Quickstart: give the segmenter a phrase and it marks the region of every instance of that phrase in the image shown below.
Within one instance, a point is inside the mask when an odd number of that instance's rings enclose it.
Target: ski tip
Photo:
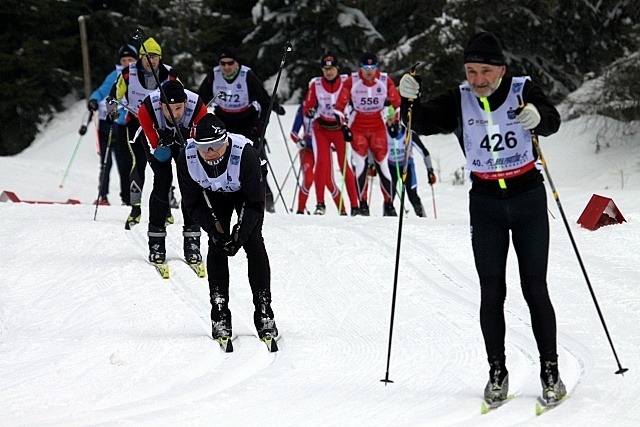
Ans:
[[[499,408],[503,405],[508,402],[516,396],[513,394],[508,394],[507,397],[501,400],[492,401],[485,399],[481,404],[481,414],[486,414],[492,410]]]
[[[227,337],[228,338],[220,338],[216,339],[223,353],[232,353],[233,351],[233,346],[232,341],[231,339]]]
[[[279,350],[277,344],[276,339],[275,337],[267,336],[269,337],[262,338],[262,340],[266,345],[269,352],[274,353],[278,351]]]
[[[482,402],[481,405],[481,412],[480,410],[481,415],[484,415],[488,413],[489,412],[489,408],[485,402]]]
[[[535,414],[536,416],[540,416],[543,412],[544,414],[544,408],[538,403],[536,403],[535,408]]]
[[[170,270],[168,265],[163,263],[152,263],[152,264],[163,279],[169,279],[170,277]]]

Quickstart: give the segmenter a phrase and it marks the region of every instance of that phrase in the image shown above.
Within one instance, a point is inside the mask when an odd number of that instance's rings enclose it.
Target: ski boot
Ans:
[[[217,341],[221,348],[225,352],[233,352],[233,347],[231,342],[232,332],[232,324],[231,313],[228,307],[228,299],[220,293],[217,292],[212,294],[210,299],[212,308],[211,311],[212,333],[212,338]]]
[[[272,192],[268,185],[266,185],[265,206],[266,211],[269,213],[275,213],[275,206],[274,197]]]
[[[173,186],[172,185],[169,194],[169,200],[170,208],[174,209],[178,209],[180,206],[179,202],[178,201],[175,196],[174,191],[175,187]]]
[[[504,363],[504,360],[495,360],[490,363],[490,369],[489,374],[490,378],[484,390],[484,397],[489,405],[498,405],[508,397],[508,372]]]
[[[560,377],[557,362],[549,361],[544,361],[541,365],[541,369],[542,397],[547,406],[555,406],[561,399],[565,397],[567,393],[566,388]]]
[[[274,315],[271,306],[271,299],[269,295],[265,293],[260,293],[257,298],[254,298],[254,304],[255,308],[254,317],[254,324],[258,333],[259,338],[263,340],[267,338],[276,338],[278,335],[278,331],[274,319]]]
[[[360,202],[360,206],[358,214],[362,216],[370,216],[370,212],[369,207],[367,201],[361,200]]]
[[[326,211],[326,207],[324,203],[318,203],[314,212],[314,215],[324,215]]]
[[[147,234],[149,238],[149,261],[154,264],[164,264],[166,260],[166,251],[165,244],[166,230],[162,228],[149,224],[148,232]]]
[[[200,229],[198,225],[194,225],[190,226],[183,226],[184,247],[184,255],[185,261],[189,264],[194,264],[198,263],[202,261],[202,257],[200,251],[200,239],[201,233]]]
[[[417,217],[426,217],[426,213],[424,211],[423,205],[421,204],[416,204],[418,205],[414,206],[414,210]]]
[[[383,206],[383,216],[388,216],[397,217],[398,215],[393,205],[393,202],[385,202]]]
[[[125,224],[125,228],[126,230],[130,230],[133,226],[140,223],[141,217],[141,207],[140,203],[138,203],[133,205],[130,213],[127,219]]]

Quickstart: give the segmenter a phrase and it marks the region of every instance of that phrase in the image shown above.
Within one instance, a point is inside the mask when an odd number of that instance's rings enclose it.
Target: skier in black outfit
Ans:
[[[264,215],[264,194],[263,177],[259,158],[249,139],[237,134],[227,133],[224,124],[214,115],[209,113],[201,119],[196,127],[195,138],[189,140],[186,148],[180,155],[177,162],[177,174],[185,211],[210,235],[207,265],[211,304],[212,334],[214,339],[226,339],[232,336],[231,314],[228,307],[229,293],[229,266],[228,257],[234,256],[242,246],[246,253],[248,264],[248,276],[254,303],[254,323],[260,338],[277,337],[278,333],[271,305],[270,276],[270,265],[262,234]],[[233,210],[238,214],[238,222],[231,228]]]
[[[241,65],[238,51],[231,47],[223,47],[218,53],[218,65],[210,70],[201,83],[198,92],[206,105],[221,92],[225,95],[215,100],[214,105],[214,112],[224,123],[228,132],[240,134],[250,139],[256,145],[267,120],[267,113],[271,98],[254,72],[245,65]],[[271,213],[275,213],[274,196],[265,178],[266,196],[266,210]],[[279,115],[284,115],[286,110],[275,100],[273,110]],[[261,159],[266,160],[266,140],[259,154]]]
[[[505,76],[506,67],[501,44],[496,36],[486,31],[471,37],[464,51],[464,66],[467,82],[441,96],[423,103],[419,101],[420,81],[409,74],[404,75],[400,83],[403,116],[406,120],[410,99],[414,99],[412,111],[412,128],[423,135],[456,132],[467,161],[466,167],[471,173],[472,185],[469,204],[472,246],[481,289],[480,321],[490,368],[490,379],[485,390],[485,398],[491,403],[500,402],[508,396],[508,375],[505,363],[505,332],[504,303],[506,296],[506,266],[510,232],[518,260],[522,291],[530,311],[532,326],[540,357],[543,398],[551,404],[567,394],[558,372],[555,313],[548,294],[546,278],[548,261],[549,235],[546,194],[541,173],[535,166],[537,156],[532,140],[532,134],[547,136],[558,131],[560,124],[560,115],[541,90],[527,77]]]
[[[149,198],[149,223],[148,227],[149,247],[149,261],[158,264],[166,263],[166,233],[165,221],[170,212],[170,202],[169,195],[173,178],[172,159],[177,161],[183,142],[188,138],[200,119],[207,114],[207,109],[197,94],[185,89],[178,80],[169,80],[162,84],[162,93],[159,89],[150,93],[143,101],[138,110],[138,119],[142,130],[136,142],[144,149],[147,161],[153,172],[153,188]],[[184,260],[190,264],[196,264],[202,261],[200,251],[200,228],[183,209]]]

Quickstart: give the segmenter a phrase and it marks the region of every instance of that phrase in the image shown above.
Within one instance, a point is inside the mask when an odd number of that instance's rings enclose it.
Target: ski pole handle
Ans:
[[[85,135],[87,131],[88,126],[93,116],[92,112],[91,114],[90,112],[86,122],[87,123],[83,123],[80,128],[78,132],[81,136]]]

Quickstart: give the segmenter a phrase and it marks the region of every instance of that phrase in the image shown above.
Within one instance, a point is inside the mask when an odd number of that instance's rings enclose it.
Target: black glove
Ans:
[[[306,117],[311,119],[315,117],[316,111],[316,109],[315,108],[311,108],[307,110]]]
[[[214,247],[222,250],[231,240],[231,238],[229,234],[219,231],[217,227],[214,227],[213,231],[209,233],[209,237],[211,242]],[[220,225],[217,222],[216,225]]]
[[[236,255],[239,250],[242,246],[242,244],[239,239],[240,224],[235,224],[229,240],[222,249],[225,254],[230,257]]]
[[[222,249],[222,250],[228,257],[232,257],[236,255],[239,250],[241,246],[239,243],[233,240],[230,240]]]
[[[276,110],[277,115],[285,115],[286,112],[283,106],[279,105],[277,109]]]
[[[258,137],[261,135],[264,124],[262,121],[257,121],[254,126],[252,130],[253,134],[257,137]]]
[[[344,140],[349,143],[352,142],[353,138],[353,135],[350,129],[347,125],[343,125],[341,129],[342,131]]]
[[[173,130],[165,129],[161,129],[157,131],[159,136],[158,145],[158,147],[168,147],[172,145],[175,141],[175,136]]]
[[[90,99],[87,106],[89,111],[92,112],[96,111],[99,109],[99,105],[97,100],[95,99]]]
[[[389,126],[388,127],[389,135],[393,138],[394,138],[398,135],[399,131],[399,124],[398,122],[394,122]]]

